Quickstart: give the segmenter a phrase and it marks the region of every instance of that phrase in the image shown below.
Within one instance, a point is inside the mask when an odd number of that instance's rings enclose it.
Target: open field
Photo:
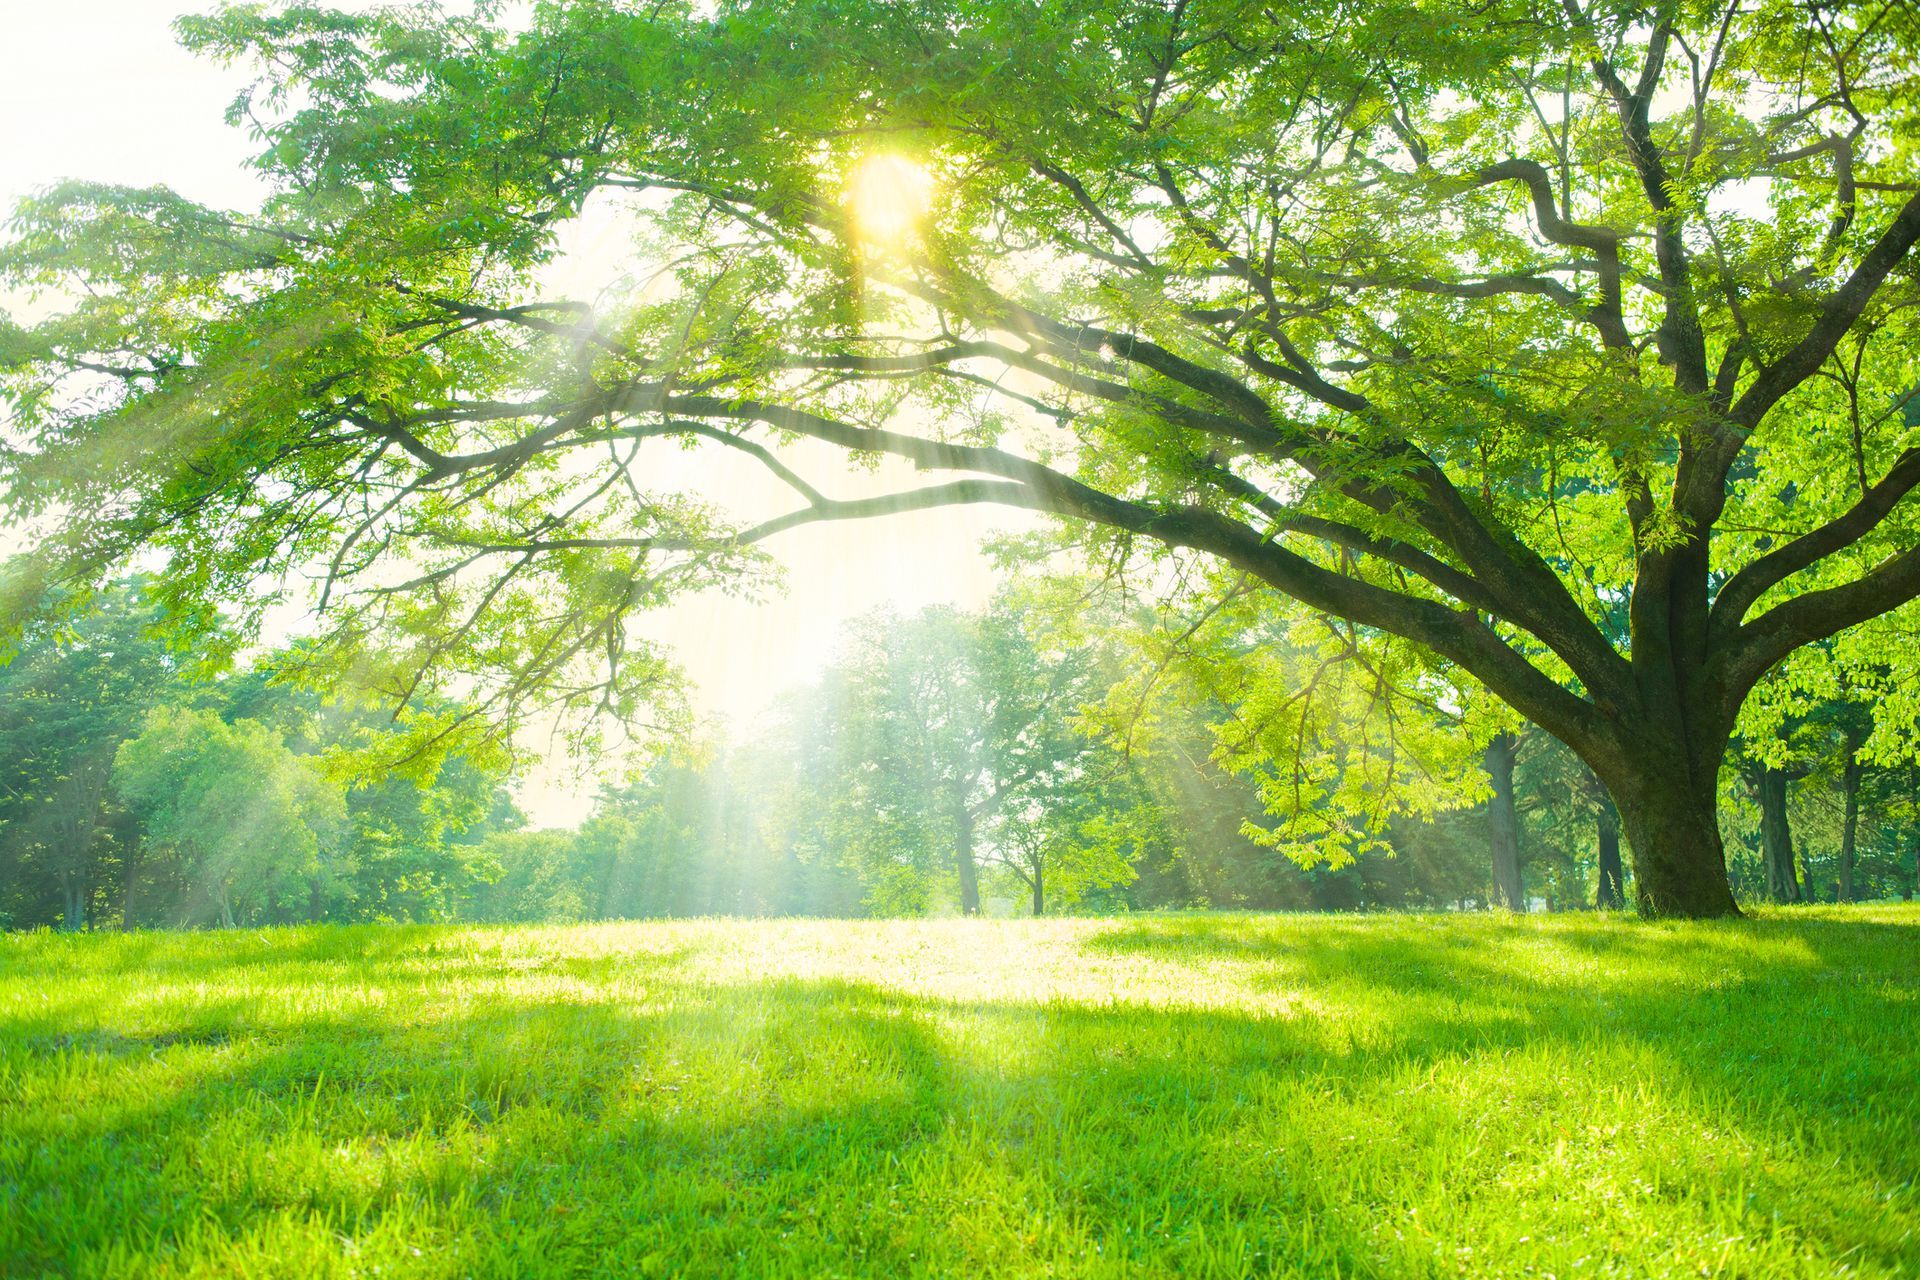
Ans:
[[[1798,909],[1734,924],[1674,925],[1585,917],[1166,917],[1097,921],[672,923],[542,928],[314,928],[198,935],[16,936],[0,939],[0,1274],[135,1276],[951,1275],[1726,1276],[1920,1275],[1920,908]]]

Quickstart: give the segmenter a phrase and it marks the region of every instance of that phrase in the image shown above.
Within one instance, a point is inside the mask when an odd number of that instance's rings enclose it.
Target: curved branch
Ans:
[[[753,420],[854,450],[893,454],[925,467],[975,471],[1018,482],[993,499],[1051,514],[1081,519],[1215,555],[1308,606],[1421,643],[1464,668],[1530,718],[1580,750],[1604,750],[1602,717],[1594,705],[1563,688],[1505,642],[1472,611],[1456,611],[1437,601],[1410,596],[1336,573],[1276,544],[1259,531],[1198,506],[1157,507],[1109,495],[1053,469],[995,448],[935,441],[878,428],[861,427],[786,406],[703,397],[671,397],[665,406],[675,412]]]
[[[1881,524],[1899,502],[1920,483],[1920,448],[1908,449],[1851,509],[1827,523],[1794,539],[1745,566],[1723,585],[1713,605],[1712,624],[1721,633],[1740,625],[1749,609],[1764,593],[1787,578],[1854,544]]]
[[[1848,583],[1795,597],[1775,606],[1738,630],[1726,664],[1730,697],[1741,698],[1772,667],[1800,647],[1822,640],[1920,597],[1920,546],[1895,554],[1864,575]]]
[[[1596,255],[1595,268],[1601,287],[1601,301],[1585,310],[1586,317],[1596,328],[1605,347],[1618,350],[1630,349],[1633,343],[1624,321],[1619,248],[1624,236],[1614,228],[1574,222],[1562,217],[1555,202],[1550,176],[1541,164],[1524,158],[1514,158],[1481,169],[1465,183],[1470,190],[1508,181],[1518,181],[1528,189],[1541,233],[1547,240],[1562,246],[1587,249]]]

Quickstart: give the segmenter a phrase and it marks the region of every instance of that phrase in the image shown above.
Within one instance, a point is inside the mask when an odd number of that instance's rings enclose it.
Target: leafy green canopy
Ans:
[[[256,597],[261,580],[309,573],[331,619],[335,663],[375,641],[401,655],[375,682],[400,695],[443,685],[506,714],[543,701],[632,713],[665,677],[625,618],[676,593],[757,571],[756,543],[796,523],[958,503],[1003,502],[1080,519],[1101,539],[1203,552],[1272,589],[1458,668],[1574,747],[1621,797],[1629,830],[1669,774],[1711,815],[1712,775],[1746,692],[1794,649],[1902,607],[1920,591],[1914,522],[1916,345],[1915,10],[1887,0],[1743,4],[1417,0],[1283,8],[1224,0],[953,0],[624,5],[541,3],[524,26],[408,8],[351,16],[314,7],[229,6],[180,26],[190,47],[261,68],[232,115],[257,130],[272,198],[245,215],[198,207],[164,191],[69,185],[28,203],[4,258],[8,278],[66,290],[70,308],[3,341],[19,436],[3,474],[13,509],[54,529],[16,593],[160,546],[177,603]],[[568,224],[611,211],[637,228],[644,265],[582,292],[552,286]],[[880,496],[802,474],[824,446],[959,476]],[[754,467],[793,496],[756,524],[685,481]]]
[[[323,869],[328,848],[345,819],[342,791],[296,757],[272,730],[252,720],[225,722],[212,712],[162,706],[150,712],[144,732],[119,746],[114,775],[121,793],[144,814],[148,840],[188,862],[227,926],[249,905],[278,896],[302,896],[309,892],[311,879]]]

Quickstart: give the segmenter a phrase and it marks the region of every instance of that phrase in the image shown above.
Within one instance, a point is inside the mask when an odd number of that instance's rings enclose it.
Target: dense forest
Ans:
[[[226,926],[301,921],[579,920],[684,916],[1099,912],[1178,908],[1331,910],[1615,907],[1628,900],[1616,817],[1591,775],[1561,746],[1539,732],[1502,733],[1419,812],[1344,833],[1339,805],[1280,803],[1298,783],[1300,740],[1264,744],[1248,694],[1196,686],[1220,661],[1194,662],[1142,611],[1088,606],[1092,590],[1006,591],[985,611],[870,616],[848,629],[835,662],[811,684],[790,691],[747,732],[710,730],[651,752],[625,779],[604,786],[575,829],[530,830],[512,800],[515,761],[499,744],[473,738],[437,755],[418,751],[419,733],[370,699],[316,694],[284,676],[287,654],[270,654],[220,675],[176,652],[144,582],[126,580],[81,622],[36,633],[0,675],[0,920],[15,928]],[[1873,707],[1835,696],[1796,713],[1769,746],[1731,759],[1721,794],[1733,881],[1743,898],[1785,901],[1912,897],[1920,851],[1920,773],[1864,760]]]

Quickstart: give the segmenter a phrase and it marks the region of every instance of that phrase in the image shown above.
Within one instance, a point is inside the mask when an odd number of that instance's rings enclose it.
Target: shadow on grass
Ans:
[[[1302,993],[1301,1009],[1279,1014],[1149,1003],[955,998],[836,977],[717,981],[687,972],[685,947],[555,957],[537,973],[642,978],[640,996],[589,1000],[561,986],[507,1006],[409,1005],[437,986],[527,973],[529,936],[420,932],[392,939],[298,935],[204,972],[210,986],[276,964],[290,980],[364,981],[374,965],[388,1001],[377,1013],[248,1022],[252,1002],[206,1002],[133,1032],[76,1003],[52,1032],[41,1015],[2,1023],[5,1145],[0,1273],[87,1272],[124,1241],[191,1254],[206,1233],[286,1251],[280,1232],[304,1232],[330,1262],[428,1239],[440,1251],[431,1268],[394,1248],[386,1274],[1098,1274],[1423,1273],[1443,1251],[1528,1241],[1531,1266],[1559,1229],[1571,1258],[1637,1216],[1653,1274],[1696,1234],[1734,1233],[1896,1271],[1915,1262],[1914,1146],[1914,1006],[1896,1004],[1915,979],[1915,931],[1821,921],[1757,922],[1676,931],[1622,922],[1314,922],[1281,919],[1129,921],[1082,940],[1086,958],[1137,958],[1237,990]],[[32,1110],[31,1081],[90,1104],[59,1115]],[[119,957],[128,976],[164,970],[132,948]],[[1809,1190],[1808,1170],[1824,1161],[1829,1184]]]
[[[1374,1008],[1373,1034],[1355,1040],[1358,1057],[1426,1063],[1464,1051],[1505,1053],[1548,1045],[1633,1046],[1658,1059],[1675,1090],[1714,1096],[1727,1120],[1786,1130],[1802,1129],[1845,1152],[1864,1112],[1920,1137],[1920,919],[1865,923],[1781,913],[1758,919],[1672,926],[1600,917],[1530,921],[1481,916],[1465,929],[1450,919],[1347,919],[1309,930],[1291,929],[1274,917],[1237,932],[1208,927],[1208,921],[1174,917],[1122,924],[1087,941],[1089,951],[1185,958],[1227,965],[1251,988],[1312,990],[1347,1008]],[[1920,1177],[1920,1142],[1895,1142],[1863,1157],[1878,1167],[1889,1185],[1911,1187]]]

